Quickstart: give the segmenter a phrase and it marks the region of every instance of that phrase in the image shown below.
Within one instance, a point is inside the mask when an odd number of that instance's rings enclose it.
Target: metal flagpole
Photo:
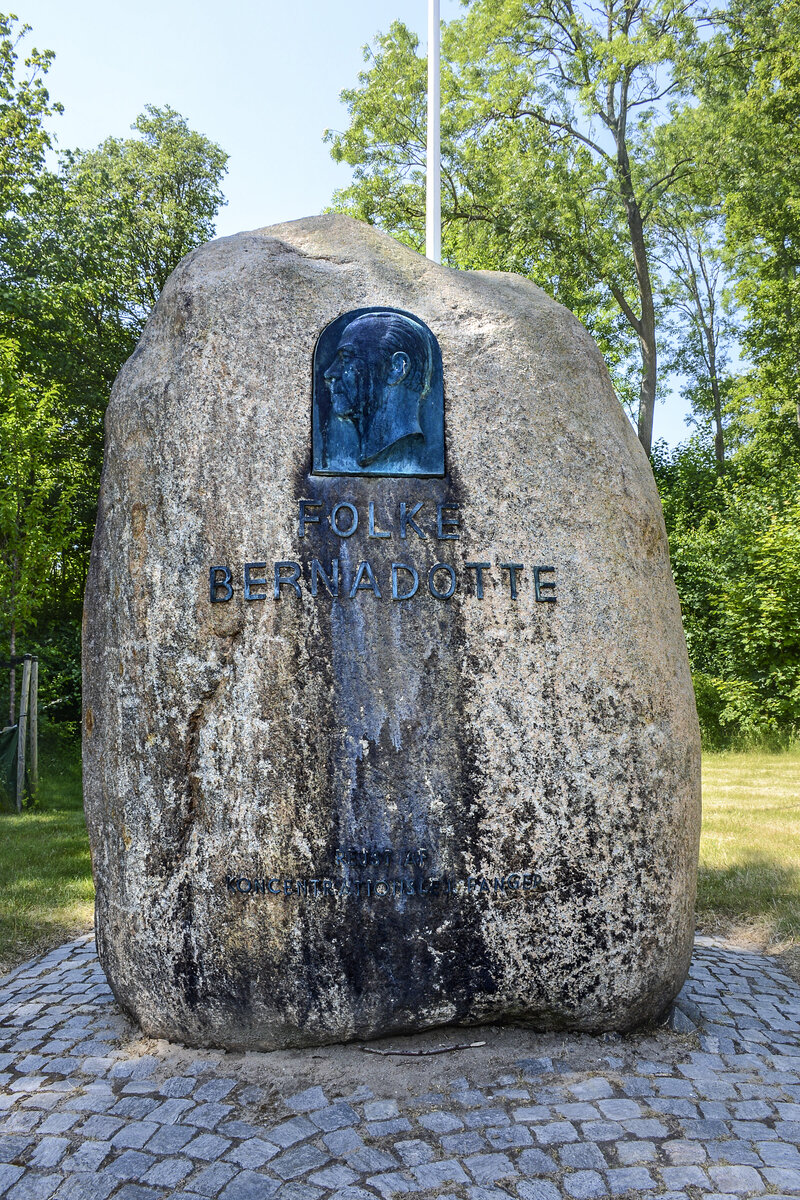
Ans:
[[[428,93],[427,116],[426,189],[426,257],[437,263],[441,263],[441,189],[440,138],[440,0],[428,0]]]

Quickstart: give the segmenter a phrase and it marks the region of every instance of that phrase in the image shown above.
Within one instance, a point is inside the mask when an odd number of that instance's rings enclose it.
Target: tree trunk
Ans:
[[[642,321],[643,330],[639,337],[642,360],[642,376],[640,388],[640,400],[638,418],[638,437],[645,451],[649,457],[652,448],[654,413],[657,378],[657,359],[654,315],[652,311],[652,296],[647,334],[644,332],[645,320]]]
[[[641,316],[636,329],[640,343],[642,359],[642,373],[638,419],[638,437],[649,458],[652,447],[653,423],[657,380],[657,351],[655,327],[655,313],[650,272],[641,211],[633,185],[624,132],[624,118],[617,124],[617,173],[629,231],[641,308]]]
[[[718,379],[716,373],[715,358],[712,347],[711,354],[712,369],[710,375],[710,381],[713,403],[715,431],[715,463],[717,474],[722,475],[725,469],[725,457],[724,434],[722,419],[722,406]]]

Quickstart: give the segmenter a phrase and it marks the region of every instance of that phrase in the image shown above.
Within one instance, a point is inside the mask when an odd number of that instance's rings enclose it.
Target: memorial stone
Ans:
[[[116,997],[147,1034],[192,1044],[264,1049],[379,1037],[445,1024],[515,1020],[541,1028],[620,1031],[664,1015],[685,978],[691,950],[699,826],[699,736],[689,669],[659,501],[647,459],[613,391],[601,355],[577,319],[520,276],[438,267],[376,229],[333,214],[221,239],[191,253],[172,274],[110,401],[100,507],[86,596],[84,749],[86,806],[97,892],[97,948]]]

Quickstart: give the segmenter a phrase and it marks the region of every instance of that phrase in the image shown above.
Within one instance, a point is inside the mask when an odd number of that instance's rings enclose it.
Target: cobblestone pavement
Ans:
[[[25,965],[0,981],[0,1195],[15,1200],[153,1200],[168,1196],[186,1200],[363,1200],[408,1195],[443,1200],[579,1200],[626,1195],[694,1200],[700,1197],[800,1196],[800,989],[768,959],[699,938],[692,970],[669,1028],[620,1037],[541,1035],[519,1030],[444,1031],[378,1044],[406,1050],[406,1057],[380,1057],[355,1046],[269,1055],[198,1051],[142,1039],[114,1004],[89,938]],[[410,1057],[408,1050],[474,1040],[486,1043],[433,1057]]]

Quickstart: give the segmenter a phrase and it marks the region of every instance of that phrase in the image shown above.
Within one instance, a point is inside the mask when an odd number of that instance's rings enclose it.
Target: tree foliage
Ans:
[[[653,131],[685,88],[679,64],[694,35],[693,2],[677,5],[671,0],[604,0],[597,6],[575,6],[571,0],[472,0],[466,16],[445,28],[443,42],[443,245],[447,259],[457,265],[522,270],[586,320],[617,370],[617,382],[636,410],[640,438],[649,452],[658,382],[652,223],[662,197],[688,171],[687,159],[668,155]],[[370,51],[358,87],[342,94],[351,115],[347,131],[328,135],[334,157],[354,165],[354,184],[336,195],[336,205],[420,243],[424,218],[425,99],[423,66],[415,37],[399,22]],[[633,356],[639,352],[638,384],[633,386]]]
[[[53,147],[48,123],[61,109],[50,101],[44,80],[53,54],[32,50],[20,64],[19,45],[30,31],[10,16],[0,16],[0,429],[3,493],[0,499],[0,639],[11,651],[21,629],[32,643],[75,648],[70,626],[78,619],[93,532],[103,448],[103,417],[113,379],[133,349],[167,276],[187,252],[213,235],[214,217],[224,199],[220,187],[228,156],[171,108],[147,106],[134,124],[132,138],[109,138],[94,150],[63,153],[53,169],[45,155]],[[61,673],[74,705],[74,668],[67,664]]]

